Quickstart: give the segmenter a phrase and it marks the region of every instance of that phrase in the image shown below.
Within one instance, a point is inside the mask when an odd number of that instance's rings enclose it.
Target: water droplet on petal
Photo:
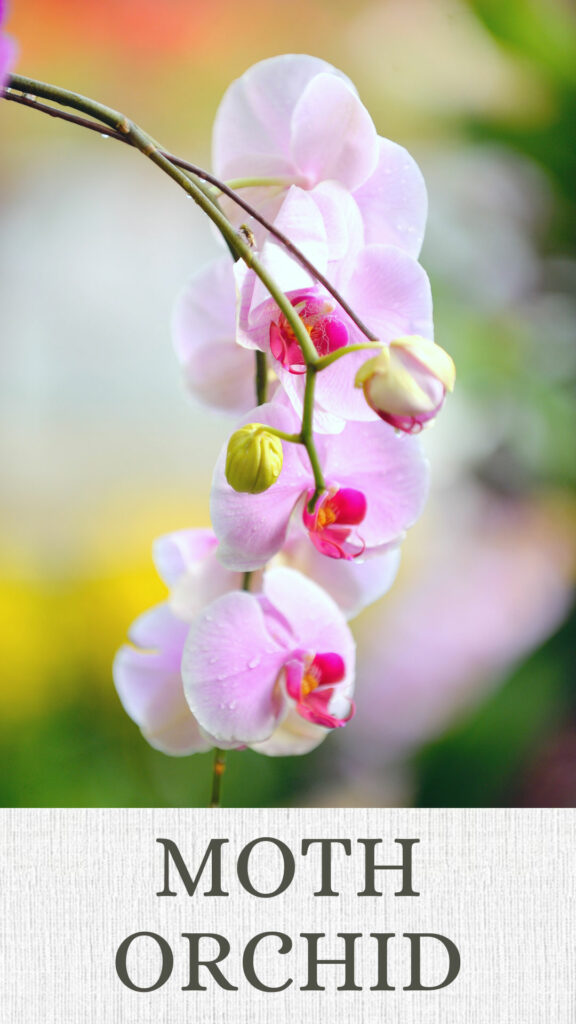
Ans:
[[[248,669],[252,670],[253,669],[257,668],[260,663],[260,658],[261,657],[257,656],[250,660],[248,664]]]
[[[109,139],[110,136],[109,135],[105,133],[101,133],[101,138],[105,140],[108,139]]]

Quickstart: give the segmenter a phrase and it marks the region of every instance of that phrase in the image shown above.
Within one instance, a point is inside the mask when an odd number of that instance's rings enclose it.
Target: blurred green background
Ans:
[[[248,752],[230,754],[224,794],[227,805],[573,806],[576,802],[576,707],[573,662],[575,343],[576,17],[569,0],[307,0],[204,3],[142,0],[23,0],[13,3],[7,30],[19,40],[19,72],[85,93],[129,114],[175,153],[208,165],[211,122],[228,83],[257,60],[282,52],[309,52],[330,61],[352,77],[380,132],[407,146],[423,168],[430,195],[430,222],[422,260],[432,279],[438,340],[457,360],[458,388],[436,428],[427,434],[434,484],[428,511],[407,541],[398,585],[354,625],[360,647],[357,719],[306,758],[270,759]],[[207,524],[210,469],[231,424],[195,406],[184,390],[171,348],[169,323],[174,298],[190,274],[217,250],[210,228],[171,183],[135,152],[4,101],[0,104],[1,532],[0,797],[3,806],[202,806],[208,801],[211,755],[172,760],[149,748],[116,699],[109,666],[132,618],[165,596],[150,560],[151,539],[173,529]]]

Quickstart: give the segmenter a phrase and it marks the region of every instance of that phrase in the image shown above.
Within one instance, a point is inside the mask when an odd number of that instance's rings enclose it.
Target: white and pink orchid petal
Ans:
[[[170,588],[169,607],[176,617],[188,623],[211,601],[227,592],[241,587],[241,575],[230,571],[223,566],[217,556],[218,540],[211,529],[193,529],[178,531],[159,538],[154,542],[153,557],[159,573]]]
[[[403,147],[385,138],[380,138],[378,163],[373,173],[354,193],[354,199],[358,205],[364,224],[366,243],[391,244],[417,258],[420,251],[424,234],[427,211],[427,195],[423,176],[417,164]]]
[[[329,734],[329,730],[307,721],[294,709],[291,709],[284,719],[267,740],[256,744],[251,744],[251,748],[257,752],[269,756],[293,756],[307,754],[317,747]]]
[[[252,594],[237,591],[220,597],[195,619],[186,640],[182,662],[182,675],[186,698],[193,713],[204,728],[219,741],[231,745],[243,745],[268,739],[283,716],[287,698],[276,682],[288,652],[271,634],[259,599]]]
[[[320,272],[325,273],[331,256],[327,231],[320,206],[309,192],[291,186],[274,221],[274,226],[291,240]],[[260,253],[260,262],[281,290],[286,293],[314,287],[314,278],[272,235],[268,235]],[[257,317],[259,308],[270,300],[270,293],[260,279],[255,279],[247,325],[253,326]],[[334,224],[335,217],[331,217],[330,226],[335,231]]]
[[[254,403],[254,359],[236,340],[236,289],[232,259],[226,256],[198,272],[193,278],[177,300],[172,323],[173,342],[189,388],[193,395],[204,404],[235,413],[242,413]]]
[[[317,445],[327,483],[345,487],[352,487],[363,492],[367,501],[367,513],[357,531],[368,549],[375,549],[398,540],[420,515],[428,493],[428,465],[417,439],[406,435],[399,435],[388,425],[380,421],[375,423],[350,423],[338,437],[338,443],[333,445],[325,435],[317,436]]]
[[[346,268],[341,268],[340,261],[344,260],[353,263],[356,254],[364,243],[365,230],[360,210],[349,191],[337,181],[322,181],[308,193],[320,211],[324,223],[328,249],[328,260],[331,265],[326,275],[336,287],[341,277],[346,272]]]
[[[270,602],[287,620],[297,641],[296,647],[308,650],[314,655],[332,653],[340,655],[346,667],[345,680],[338,685],[342,692],[351,692],[354,678],[355,652],[354,641],[343,615],[333,599],[322,588],[293,569],[279,566],[270,570],[264,575],[263,592]]]
[[[221,178],[227,179],[240,177],[273,176],[283,175],[293,179],[294,167],[290,146],[290,128],[293,111],[308,83],[320,73],[329,73],[348,81],[341,73],[321,59],[301,54],[289,54],[271,58],[257,63],[230,85],[221,102],[216,115],[213,132],[212,156],[215,173]]]
[[[215,535],[211,529],[184,529],[161,536],[153,542],[153,561],[158,572],[163,581],[169,587],[174,585],[188,572],[215,552],[218,543]]]
[[[123,645],[117,653],[113,668],[114,681],[121,701],[127,713],[136,723],[149,743],[158,750],[174,756],[182,756],[209,749],[212,745],[203,735],[185,700],[180,669],[181,658],[188,627],[172,615],[167,605],[163,604],[143,614],[132,626],[129,635],[133,645]]]
[[[369,556],[362,560],[347,561],[328,558],[319,553],[301,532],[293,529],[286,545],[278,557],[287,565],[303,573],[321,586],[335,601],[348,619],[352,619],[389,591],[397,575],[401,555],[400,546],[392,546],[380,554]]]
[[[404,335],[418,334],[433,339],[432,302],[430,286],[426,273],[419,263],[405,252],[393,246],[368,245],[359,252],[348,286],[347,301],[382,342],[387,342]],[[365,340],[356,329],[356,342]]]
[[[312,79],[301,94],[291,119],[291,151],[294,164],[309,186],[328,179],[337,181],[350,190],[357,188],[374,172],[378,157],[378,144],[376,131],[372,119],[353,88],[344,80],[330,73],[321,73]]]
[[[369,351],[352,352],[325,369],[317,376],[316,393],[318,409],[333,417],[342,417],[344,421],[351,420],[359,422],[373,422],[378,418],[376,413],[368,404],[362,391],[354,386],[356,372],[366,361]],[[350,342],[358,343],[358,331],[354,337],[352,328]],[[322,430],[323,433],[331,432]],[[362,337],[362,341],[368,340]]]
[[[282,470],[275,484],[268,490],[260,494],[236,493],[226,481],[225,470],[227,445],[223,447],[215,466],[211,495],[211,517],[214,529],[220,543],[218,556],[223,565],[240,573],[260,568],[283,546],[291,513],[301,494],[309,484],[311,472],[300,452],[300,446],[286,442],[283,446],[284,458]],[[270,403],[251,411],[240,426],[247,422],[263,423],[289,433],[296,432],[300,428],[293,411],[279,403]]]

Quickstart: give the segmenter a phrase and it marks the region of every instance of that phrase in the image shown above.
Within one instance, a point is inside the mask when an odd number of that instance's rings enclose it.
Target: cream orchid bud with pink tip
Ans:
[[[368,405],[383,419],[394,427],[407,433],[416,433],[439,412],[447,392],[453,390],[455,381],[455,367],[453,361],[446,351],[429,339],[415,335],[396,339],[382,349],[381,353],[369,360],[358,370],[355,380],[356,387],[362,388]]]

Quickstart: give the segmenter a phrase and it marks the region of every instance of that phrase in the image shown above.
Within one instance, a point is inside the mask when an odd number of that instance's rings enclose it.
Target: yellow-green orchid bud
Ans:
[[[283,451],[281,439],[270,433],[262,424],[252,423],[237,430],[231,437],[228,444],[225,472],[227,481],[234,490],[238,492],[257,494],[266,491],[276,482],[282,469],[283,461]]]
[[[455,383],[455,368],[452,359],[441,347],[430,340],[419,336],[409,336],[395,339],[376,356],[366,362],[356,373],[355,386],[362,387],[368,404],[380,417],[395,427],[408,433],[416,433],[439,412],[447,391],[452,391]]]

